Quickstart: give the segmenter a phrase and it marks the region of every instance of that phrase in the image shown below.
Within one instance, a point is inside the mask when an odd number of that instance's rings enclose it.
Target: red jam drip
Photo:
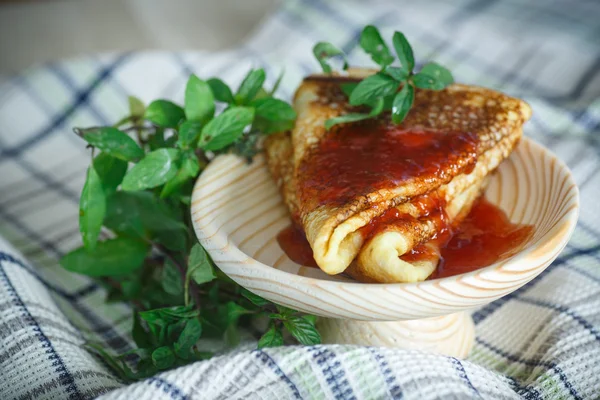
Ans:
[[[471,170],[476,163],[478,139],[476,135],[468,132],[445,132],[421,129],[406,129],[374,119],[366,122],[346,125],[328,134],[300,165],[298,174],[301,178],[298,183],[300,201],[310,209],[323,204],[344,204],[358,197],[383,189],[396,187],[410,180],[425,182],[438,179],[445,180],[456,174]]]
[[[442,249],[440,262],[436,271],[429,279],[451,276],[468,272],[490,265],[515,255],[531,237],[534,231],[533,226],[511,223],[506,214],[499,208],[482,197],[476,202],[468,215]]]
[[[456,229],[452,229],[445,222],[445,215],[437,206],[439,200],[424,197],[416,202],[427,205],[428,218],[439,218],[437,235],[432,239],[433,246],[422,244],[417,246],[400,258],[408,262],[440,259],[437,269],[428,279],[433,279],[456,275],[479,269],[512,256],[520,250],[533,233],[533,226],[512,223],[501,209],[489,202],[483,197],[476,201],[470,213]],[[279,233],[277,240],[288,257],[300,265],[317,267],[312,250],[301,229],[291,226]],[[368,238],[385,229],[386,225],[402,223],[413,217],[402,214],[392,208],[363,228],[361,233]],[[440,255],[437,249],[441,249]]]
[[[317,264],[313,257],[313,251],[302,229],[295,225],[291,225],[278,233],[277,240],[280,246],[291,260],[300,265],[318,268]]]

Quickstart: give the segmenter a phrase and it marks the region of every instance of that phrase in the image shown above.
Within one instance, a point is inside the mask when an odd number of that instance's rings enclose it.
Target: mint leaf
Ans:
[[[254,99],[256,95],[262,87],[263,84],[266,78],[265,72],[262,68],[260,69],[254,69],[249,72],[241,83],[235,96],[234,95],[236,104],[241,105],[247,104]]]
[[[393,36],[393,44],[401,64],[408,72],[412,72],[415,64],[413,52],[412,48],[403,33],[399,32],[395,32]]]
[[[135,118],[142,118],[145,112],[145,106],[143,102],[141,100],[134,96],[129,96],[128,99],[130,115]]]
[[[209,282],[215,279],[216,275],[211,263],[205,250],[198,242],[191,249],[188,261],[187,279],[193,279],[197,284],[201,284]]]
[[[270,97],[269,92],[267,92],[264,88],[260,88],[256,95],[254,96],[254,100]]]
[[[333,118],[326,120],[325,124],[325,129],[328,130],[332,127],[339,124],[355,122],[372,118],[371,114],[361,113],[349,113],[339,117]]]
[[[237,326],[239,318],[243,315],[252,313],[252,311],[248,310],[234,302],[232,300],[226,304],[227,310],[227,326],[224,339],[230,348],[239,344],[240,339],[240,335]]]
[[[231,301],[227,303],[227,318],[229,323],[237,323],[238,320],[242,315],[254,313],[251,311],[246,309],[240,305],[232,301]]]
[[[184,121],[180,126],[178,131],[178,135],[177,146],[183,149],[187,149],[190,145],[194,144],[197,140],[201,132],[202,126],[201,122],[195,121]]]
[[[155,187],[163,184],[170,179],[177,173],[180,151],[176,149],[162,148],[157,150],[150,152],[125,175],[122,185],[122,189],[126,191],[137,191]]]
[[[162,346],[164,347],[160,347],[153,351],[152,356],[152,361],[155,367],[160,370],[164,370],[170,368],[174,364],[175,360],[175,355],[171,349],[167,346]]]
[[[188,152],[183,155],[183,160],[181,161],[181,165],[177,172],[177,174],[166,183],[163,188],[160,195],[161,198],[166,198],[172,194],[192,178],[195,178],[198,174],[200,170],[199,161],[193,152]]]
[[[224,340],[226,344],[229,348],[232,348],[236,346],[240,343],[240,333],[238,329],[237,324],[229,324],[226,328],[224,334]]]
[[[137,277],[134,277],[130,279],[126,278],[120,280],[121,285],[121,289],[124,297],[129,300],[134,298],[138,296],[141,290],[141,284]]]
[[[394,93],[397,91],[399,85],[397,81],[386,75],[378,73],[362,80],[353,90],[349,100],[350,104],[355,106],[365,104]]]
[[[188,121],[196,121],[201,123],[205,123],[213,117],[215,110],[214,97],[210,85],[196,76],[192,74],[189,79],[186,86],[184,106],[185,115]]]
[[[327,42],[318,42],[313,48],[313,53],[325,73],[332,73],[332,68],[328,61],[333,58],[340,57],[343,61],[343,68],[345,71],[348,67],[348,63],[342,50],[339,49],[332,44]]]
[[[93,167],[98,175],[105,193],[108,196],[116,191],[117,187],[120,185],[127,170],[128,165],[126,161],[116,158],[107,153],[102,152],[93,159]]]
[[[224,83],[221,79],[216,78],[212,78],[207,81],[209,85],[216,100],[221,102],[230,103],[234,103],[234,97],[231,90],[228,85]]]
[[[279,328],[274,324],[270,324],[269,329],[262,336],[258,342],[258,348],[261,349],[267,347],[277,347],[283,345],[283,336],[280,328]]]
[[[208,351],[199,351],[195,349],[192,356],[192,360],[197,361],[201,361],[209,359],[213,357],[215,353]]]
[[[282,69],[272,88],[267,94],[268,96],[272,96],[275,94],[279,87],[281,83],[285,73],[285,69]]]
[[[199,311],[190,305],[191,306],[178,306],[158,308],[156,309],[139,312],[139,316],[150,325],[165,327],[182,319],[195,318],[199,316]]]
[[[421,70],[421,71],[413,76],[412,80],[415,86],[422,89],[441,90],[454,82],[453,76],[448,69],[436,63],[427,63]]]
[[[97,243],[96,249],[90,251],[80,248],[70,252],[60,260],[60,264],[69,271],[95,277],[125,275],[141,267],[148,252],[148,246],[141,242],[129,238],[121,237]]]
[[[150,339],[149,334],[143,327],[141,323],[141,319],[138,314],[134,312],[133,320],[132,337],[134,341],[138,347],[143,348],[153,346]]]
[[[94,128],[83,130],[83,139],[85,140],[91,145],[117,158],[127,161],[135,161],[144,156],[144,151],[140,148],[134,140],[125,133],[115,128],[109,127],[103,127],[99,128]]]
[[[256,122],[253,126],[256,131],[254,134],[250,134],[242,136],[238,141],[233,144],[232,148],[232,152],[246,159],[248,163],[251,163],[255,155],[259,153],[258,143],[260,138],[260,133],[262,128],[260,122]],[[273,123],[268,124],[272,127]]]
[[[200,338],[202,334],[202,326],[200,322],[197,318],[188,319],[185,326],[174,345],[175,354],[180,357],[184,359],[189,359],[192,354],[191,348],[197,343]]]
[[[163,147],[169,147],[165,138],[165,128],[156,127],[155,131],[149,134],[146,140],[148,146],[151,151],[156,150]],[[175,135],[171,137],[177,139]]]
[[[187,230],[187,227],[183,221],[183,215],[175,208],[165,201],[158,198],[150,192],[133,192],[129,194],[136,198],[136,203],[139,214],[144,227],[151,232],[160,231]]]
[[[137,368],[137,372],[133,373],[130,369],[128,372],[129,379],[133,379],[138,380],[148,378],[156,374],[158,370],[156,366],[153,363],[152,358],[143,358],[138,363]],[[124,362],[123,364],[122,364],[124,368],[128,369],[127,365]]]
[[[297,312],[297,311],[288,307],[282,305],[276,304],[276,308],[280,314],[284,319],[293,314]]]
[[[285,131],[293,128],[296,118],[296,113],[292,107],[286,102],[270,97],[258,99],[250,103],[251,106],[255,108],[255,112],[254,127],[263,133],[266,134]]]
[[[393,102],[392,115],[392,120],[394,124],[398,124],[402,122],[406,117],[412,106],[414,99],[414,87],[408,83],[403,86],[401,91],[396,95]]]
[[[163,289],[168,293],[175,296],[179,296],[183,295],[183,284],[180,273],[176,266],[168,259],[164,264],[161,274],[160,282]]]
[[[155,125],[165,128],[175,128],[185,116],[184,110],[181,107],[170,101],[164,100],[154,100],[147,108],[144,114],[144,118]]]
[[[134,237],[143,236],[146,230],[150,232],[183,230],[184,232],[188,229],[179,216],[165,201],[161,200],[151,193],[143,191],[137,192],[128,192],[118,191],[108,198],[107,211],[104,221],[105,226],[117,233],[128,235]]]
[[[144,236],[144,230],[140,216],[136,196],[128,192],[118,191],[107,198],[107,209],[104,221],[104,225],[116,233],[126,235],[135,238]]]
[[[254,109],[247,107],[231,107],[218,116],[211,120],[202,130],[198,146],[206,150],[215,151],[226,147],[241,137],[246,127],[252,123],[254,116]]]
[[[157,243],[161,244],[169,250],[178,251],[186,251],[188,243],[188,231],[180,216],[173,212],[167,204],[149,192],[118,192],[109,198],[107,214],[104,221],[104,225],[115,232],[134,238],[141,237],[147,237]]]
[[[340,87],[343,93],[349,98],[354,89],[358,86],[359,82],[351,82],[349,83],[344,83],[340,84]]]
[[[304,318],[296,316],[293,316],[283,321],[285,327],[292,336],[298,340],[301,344],[306,345],[315,345],[321,343],[321,336],[312,323]]]
[[[409,76],[409,72],[403,67],[388,67],[382,72],[385,74],[391,77],[397,81],[400,82],[404,82]]]
[[[255,294],[244,288],[241,289],[241,294],[245,297],[251,302],[255,305],[260,307],[265,305],[270,304],[270,302],[260,296]]]
[[[259,99],[252,102],[250,105],[255,108],[255,116],[266,119],[270,121],[295,121],[297,114],[290,104],[281,100],[270,97],[267,98]]]
[[[151,237],[152,241],[161,244],[168,249],[177,252],[183,252],[187,250],[188,234],[186,230],[180,229],[175,230],[159,230],[153,233]]]
[[[96,247],[97,241],[102,225],[103,220],[106,212],[106,199],[105,194],[100,177],[92,165],[88,169],[87,178],[82,191],[79,208],[79,226],[85,249],[93,251]]]
[[[84,345],[85,348],[93,352],[99,356],[108,365],[124,380],[131,379],[131,375],[127,374],[122,365],[117,358],[111,355],[103,349],[103,346],[99,344],[91,342],[86,342]]]
[[[325,126],[326,130],[328,130],[335,125],[345,123],[355,122],[372,118],[378,115],[383,111],[385,102],[383,98],[378,98],[375,102],[372,109],[369,113],[351,113],[339,116],[339,117],[329,119],[325,121]]]
[[[385,42],[382,38],[377,28],[371,25],[367,25],[363,30],[360,37],[360,46],[371,56],[372,60],[383,68],[390,64],[394,61],[394,58]]]

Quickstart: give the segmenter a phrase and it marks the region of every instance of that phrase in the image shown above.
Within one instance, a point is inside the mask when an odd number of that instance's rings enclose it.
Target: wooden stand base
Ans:
[[[333,344],[351,344],[424,350],[465,359],[474,344],[474,325],[471,317],[466,313],[462,312],[443,316],[423,319],[404,321],[376,322],[319,318],[318,325],[324,343]]]

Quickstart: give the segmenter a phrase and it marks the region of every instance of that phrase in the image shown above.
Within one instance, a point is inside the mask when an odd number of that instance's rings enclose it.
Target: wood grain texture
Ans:
[[[510,157],[504,161],[492,177],[486,195],[489,200],[503,209],[513,222],[535,225],[535,232],[522,251],[510,258],[476,271],[451,277],[408,284],[371,284],[359,283],[344,275],[330,276],[318,269],[300,266],[289,259],[280,248],[275,235],[290,223],[289,216],[261,154],[250,164],[232,155],[218,156],[207,168],[196,183],[192,198],[192,218],[198,239],[221,269],[239,284],[260,296],[295,309],[329,318],[365,321],[398,321],[428,318],[463,312],[493,301],[519,288],[537,276],[555,259],[565,246],[575,227],[578,215],[579,201],[578,189],[567,167],[548,150],[528,139],[524,139]],[[468,330],[469,323],[457,321],[453,324]],[[455,344],[451,353],[456,354],[459,344]],[[331,334],[332,340],[346,340]]]
[[[384,321],[380,322],[348,320],[325,318],[319,319],[317,325],[324,343],[347,344],[366,345],[384,347],[398,347],[408,349],[424,350],[465,359],[473,345],[475,334],[474,324],[471,317],[465,312],[461,312],[442,316],[423,319],[404,321]]]

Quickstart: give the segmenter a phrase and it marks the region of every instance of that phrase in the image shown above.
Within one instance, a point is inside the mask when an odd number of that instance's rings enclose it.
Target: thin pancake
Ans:
[[[487,89],[455,84],[442,91],[417,91],[413,108],[400,128],[428,130],[439,132],[469,132],[477,138],[473,147],[440,163],[440,167],[434,174],[409,176],[398,183],[383,186],[364,193],[352,193],[339,201],[323,201],[323,190],[317,191],[311,186],[326,154],[320,158],[319,151],[332,136],[343,135],[348,125],[335,127],[328,133],[323,126],[325,120],[353,110],[348,104],[335,79],[320,76],[307,78],[297,91],[294,104],[299,116],[292,134],[280,134],[272,137],[265,144],[271,170],[282,188],[286,203],[303,228],[314,253],[317,264],[326,272],[332,274],[343,272],[353,260],[358,259],[351,272],[361,280],[378,281],[390,281],[423,280],[430,274],[426,271],[413,276],[392,272],[405,269],[395,261],[418,244],[425,242],[434,236],[439,228],[432,219],[420,214],[413,204],[421,195],[434,194],[444,202],[443,211],[449,215],[451,222],[468,211],[480,191],[486,176],[508,155],[521,136],[521,126],[530,116],[530,108],[524,102]],[[365,240],[364,227],[393,207],[410,211],[410,221],[397,222]],[[389,124],[385,117],[374,123]],[[457,209],[452,212],[448,207]]]

